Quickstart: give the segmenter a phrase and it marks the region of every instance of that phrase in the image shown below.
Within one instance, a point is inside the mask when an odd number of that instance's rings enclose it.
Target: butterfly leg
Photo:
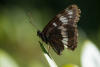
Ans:
[[[47,50],[49,54],[50,51],[50,46],[49,44]]]

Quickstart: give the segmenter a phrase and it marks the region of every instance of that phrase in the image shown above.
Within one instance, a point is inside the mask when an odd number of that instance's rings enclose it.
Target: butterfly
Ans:
[[[77,46],[77,38],[78,36],[77,23],[79,20],[81,11],[80,10],[77,5],[74,4],[69,6],[68,7],[57,14],[45,27],[41,33],[38,29],[37,34],[42,40],[43,41],[47,44],[51,46],[54,51],[59,55],[61,55],[61,53],[64,49],[64,47],[70,49],[70,50],[74,50]]]

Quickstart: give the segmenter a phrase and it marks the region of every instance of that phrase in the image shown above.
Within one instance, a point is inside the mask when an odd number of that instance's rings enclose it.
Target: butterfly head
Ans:
[[[41,38],[42,35],[39,29],[37,32],[37,36],[39,36]]]

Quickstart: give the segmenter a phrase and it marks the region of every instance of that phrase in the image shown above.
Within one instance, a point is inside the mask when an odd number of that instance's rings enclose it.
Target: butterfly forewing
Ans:
[[[80,11],[76,5],[70,5],[70,6],[62,11],[58,14],[49,22],[41,33],[46,39],[47,40],[47,44],[48,42],[54,50],[59,56],[62,50],[64,50],[64,45],[67,49],[68,48],[72,50],[74,50],[76,48],[77,44],[77,33],[78,35],[77,30],[77,23],[79,19],[80,15]]]

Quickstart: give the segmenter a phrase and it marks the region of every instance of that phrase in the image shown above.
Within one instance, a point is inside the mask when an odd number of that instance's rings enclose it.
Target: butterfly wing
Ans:
[[[77,25],[76,25],[79,19],[80,15],[80,11],[76,5],[72,5],[62,11],[48,23],[42,32],[42,34],[46,37],[48,42],[54,50],[58,55],[60,54],[63,49],[64,51],[64,46],[72,50],[74,50],[77,45]]]
[[[60,55],[61,51],[64,50],[64,46],[62,42],[62,39],[61,30],[57,28],[55,28],[50,31],[53,31],[49,33],[48,41],[51,46],[58,55]]]

